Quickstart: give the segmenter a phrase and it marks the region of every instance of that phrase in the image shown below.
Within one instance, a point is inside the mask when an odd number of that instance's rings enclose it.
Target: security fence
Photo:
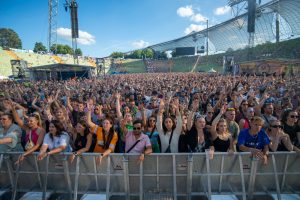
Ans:
[[[139,155],[117,154],[112,154],[108,157],[103,159],[101,163],[97,163],[98,154],[85,154],[70,163],[68,159],[70,154],[51,155],[41,161],[37,161],[37,154],[30,155],[19,165],[14,164],[21,154],[15,153],[0,154],[0,189],[10,193],[9,199],[20,199],[21,194],[32,192],[42,192],[42,199],[47,199],[50,194],[64,194],[67,199],[83,199],[85,194],[101,194],[107,199],[170,199],[174,200],[189,199],[207,199],[211,200],[214,195],[230,195],[242,200],[251,199],[259,195],[270,196],[275,194],[276,199],[281,200],[283,194],[292,194],[299,198],[300,188],[300,156],[293,152],[270,153],[267,165],[263,165],[262,161],[252,158],[249,153],[236,153],[232,155],[225,153],[215,153],[212,160],[206,153],[184,154],[154,154],[146,156],[144,162],[138,163]]]

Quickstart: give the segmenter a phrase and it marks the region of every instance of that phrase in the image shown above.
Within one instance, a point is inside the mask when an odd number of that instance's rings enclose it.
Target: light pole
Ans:
[[[208,29],[209,25],[208,22],[208,18],[207,21],[207,31],[206,36],[207,34],[206,40],[206,54],[207,64],[207,68],[209,64],[208,61],[208,39],[209,35],[208,34],[209,34]]]

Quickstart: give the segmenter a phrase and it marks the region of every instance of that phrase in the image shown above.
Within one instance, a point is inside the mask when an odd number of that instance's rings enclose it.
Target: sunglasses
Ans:
[[[213,112],[206,112],[209,114],[213,114]]]
[[[278,128],[282,129],[284,127],[280,125],[274,125],[270,127],[274,128]]]
[[[291,114],[290,118],[298,118],[298,116],[292,115]]]
[[[133,127],[133,130],[141,130],[141,127]]]
[[[150,118],[149,122],[155,122],[157,120],[151,119]]]

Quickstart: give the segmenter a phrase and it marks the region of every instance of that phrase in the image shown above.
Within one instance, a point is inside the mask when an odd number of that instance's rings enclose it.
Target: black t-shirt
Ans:
[[[79,134],[78,133],[75,141],[74,144],[74,151],[77,151],[83,148],[85,148],[85,147],[87,143],[87,138],[88,134],[83,136],[82,136]],[[95,147],[96,138],[95,136],[97,135],[93,134],[92,141],[92,143],[89,150],[87,151],[89,152],[93,152],[93,151]]]
[[[295,145],[297,145],[299,142],[297,137],[297,133],[300,132],[300,127],[296,125],[292,126],[290,126],[286,124],[284,124],[283,127],[284,132],[288,134],[290,136],[291,142]]]
[[[204,131],[204,140],[203,144],[199,144],[198,141],[198,135],[197,130],[194,125],[189,132],[187,132],[186,138],[187,148],[188,152],[205,152],[205,149],[209,149],[209,147],[213,145],[210,138],[210,134],[205,128]]]

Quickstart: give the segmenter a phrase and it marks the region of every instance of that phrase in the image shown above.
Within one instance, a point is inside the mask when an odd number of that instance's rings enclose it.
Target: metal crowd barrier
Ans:
[[[42,192],[42,199],[47,199],[50,193],[57,193],[66,195],[68,199],[83,199],[83,194],[103,194],[106,199],[139,199],[143,200],[162,199],[171,200],[192,199],[206,199],[211,200],[214,195],[233,195],[240,199],[246,200],[261,195],[272,195],[281,200],[283,194],[292,194],[299,198],[300,188],[300,155],[293,152],[278,152],[269,154],[268,164],[264,165],[260,160],[253,159],[249,153],[236,153],[232,156],[225,153],[215,153],[213,159],[209,159],[209,155],[204,153],[190,154],[153,154],[145,157],[144,162],[138,164],[138,155],[112,154],[108,157],[103,159],[100,165],[95,162],[99,154],[86,154],[76,158],[71,164],[68,160],[70,154],[62,154],[50,156],[41,161],[37,161],[37,154],[27,156],[21,165],[14,164],[21,153],[12,153],[0,154],[0,190],[10,192],[10,199],[19,199],[20,193],[37,192]]]

